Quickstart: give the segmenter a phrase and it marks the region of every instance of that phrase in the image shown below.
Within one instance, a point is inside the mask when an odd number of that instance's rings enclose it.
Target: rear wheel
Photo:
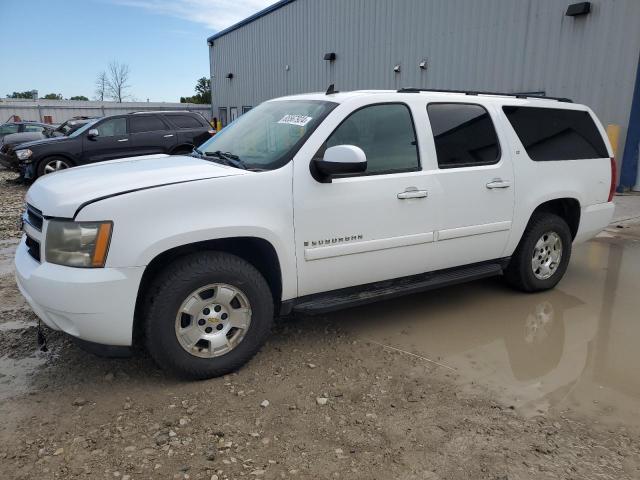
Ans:
[[[37,171],[38,177],[51,173],[52,173],[70,168],[74,166],[73,162],[63,157],[50,157],[42,160],[38,165]]]
[[[219,252],[207,252],[187,256],[177,260],[158,276],[149,292],[145,318],[145,334],[147,350],[161,367],[186,378],[201,379],[224,375],[237,369],[255,355],[267,339],[273,320],[273,299],[267,282],[253,266],[239,257]]]
[[[550,213],[538,213],[533,215],[513,256],[505,272],[506,279],[514,287],[527,292],[532,292],[546,290],[554,287],[565,274],[571,254],[572,239],[569,227],[561,217]]]

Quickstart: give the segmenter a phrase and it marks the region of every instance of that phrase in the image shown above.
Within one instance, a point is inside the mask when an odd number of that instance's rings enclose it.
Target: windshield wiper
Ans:
[[[218,150],[213,152],[204,152],[204,155],[208,157],[214,157],[223,160],[224,163],[230,166],[246,170],[248,169],[247,165],[240,158],[240,157],[229,152],[223,152]]]

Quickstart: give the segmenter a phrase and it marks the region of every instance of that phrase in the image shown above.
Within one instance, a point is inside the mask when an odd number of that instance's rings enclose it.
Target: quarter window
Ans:
[[[366,107],[356,111],[344,120],[326,141],[326,148],[341,145],[354,145],[360,147],[367,156],[367,168],[363,175],[369,175],[419,170],[419,160],[415,130],[411,115],[407,106],[403,104],[380,104]]]
[[[127,127],[125,118],[116,118],[114,119],[107,120],[100,124],[95,127],[98,131],[100,137],[107,137],[118,136],[127,134]]]
[[[605,158],[609,156],[607,148],[589,112],[580,110],[572,110],[548,108],[505,106],[503,110],[531,159],[535,161],[568,160]]]
[[[149,132],[162,131],[167,130],[167,128],[163,122],[159,118],[152,115],[147,115],[143,116],[132,116],[130,119],[130,132],[133,133]]]
[[[436,103],[428,105],[427,109],[433,133],[439,168],[453,168],[493,164],[499,162],[500,148],[496,132],[490,116],[486,109],[480,105],[456,103]]]

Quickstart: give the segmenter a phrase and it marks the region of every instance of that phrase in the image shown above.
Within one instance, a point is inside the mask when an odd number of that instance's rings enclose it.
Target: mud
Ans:
[[[164,374],[143,353],[128,359],[104,359],[85,353],[66,336],[48,330],[49,352],[37,352],[34,326],[37,319],[19,295],[11,273],[11,243],[0,246],[0,479],[236,479],[240,478],[379,479],[640,479],[639,378],[637,279],[640,271],[640,228],[629,222],[605,232],[601,237],[577,248],[566,277],[555,291],[529,296],[508,290],[500,280],[483,281],[318,317],[293,317],[278,321],[271,340],[253,361],[234,375],[202,382],[182,382]]]

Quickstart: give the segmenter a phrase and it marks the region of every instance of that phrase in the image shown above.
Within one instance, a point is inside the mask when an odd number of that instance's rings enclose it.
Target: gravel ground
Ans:
[[[150,479],[167,478],[219,480],[244,478],[383,479],[640,479],[640,436],[630,428],[594,426],[589,419],[558,416],[523,418],[509,405],[500,404],[481,388],[461,390],[455,373],[417,358],[356,338],[330,316],[289,318],[278,321],[272,339],[255,359],[234,375],[201,382],[182,382],[163,374],[144,354],[128,359],[102,359],[85,353],[63,335],[48,330],[49,352],[35,351],[35,316],[21,299],[11,274],[0,275],[0,461],[3,479]],[[8,185],[1,179],[2,240],[18,236],[13,225],[22,205],[24,188]]]
[[[24,208],[24,195],[27,189],[25,185],[13,183],[9,181],[18,178],[17,174],[4,170],[0,168],[0,240],[4,240],[12,238],[19,238],[20,234],[18,227],[18,218]]]

